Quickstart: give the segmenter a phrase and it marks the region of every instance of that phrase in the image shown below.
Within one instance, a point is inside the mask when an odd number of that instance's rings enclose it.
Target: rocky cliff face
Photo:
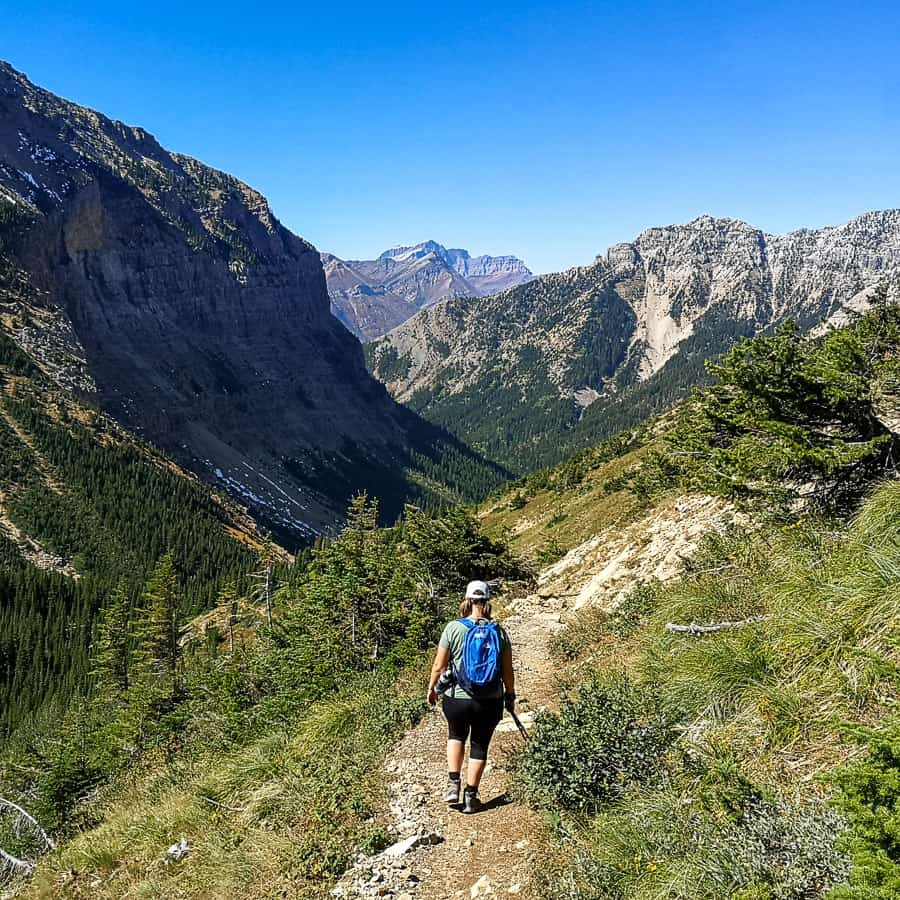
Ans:
[[[38,88],[6,64],[0,67],[0,205],[4,259],[26,290],[15,289],[8,276],[3,290],[3,324],[60,382],[81,393],[90,392],[101,408],[280,525],[306,533],[334,522],[348,492],[367,486],[397,490],[410,451],[419,448],[418,424],[367,374],[360,345],[332,316],[318,251],[278,223],[262,196],[233,177],[161,147],[150,134],[75,105]]]
[[[328,287],[334,312],[348,328],[364,340],[369,340],[384,334],[409,318],[419,310],[451,297],[483,297],[528,281],[534,277],[522,261],[512,256],[495,257],[485,256],[471,257],[467,250],[447,249],[432,240],[417,245],[398,247],[384,252],[375,260],[342,261],[330,254],[323,255]]]
[[[393,395],[493,452],[516,467],[524,450],[512,426],[534,435],[536,441],[579,427],[584,417],[597,423],[605,404],[617,404],[617,423],[628,424],[622,408],[630,391],[657,392],[658,405],[678,399],[702,372],[702,360],[720,353],[738,336],[755,333],[790,315],[806,327],[864,303],[866,295],[882,278],[900,277],[900,210],[867,213],[843,226],[772,236],[739,221],[704,216],[686,224],[646,230],[634,242],[615,245],[589,266],[543,277],[484,300],[453,299],[423,311],[373,345],[368,351],[373,371],[384,380]],[[495,437],[506,428],[509,437]],[[652,410],[635,406],[642,415]]]
[[[882,277],[896,277],[900,268],[900,210],[867,213],[842,226],[772,236],[737,220],[701,217],[685,225],[651,229],[641,234],[634,243],[616,245],[597,261],[612,281],[630,291],[638,325],[633,341],[643,344],[638,374],[645,379],[660,369],[701,324],[705,315],[715,310],[730,317],[763,327],[791,315],[808,325],[848,307],[858,307],[866,294]]]

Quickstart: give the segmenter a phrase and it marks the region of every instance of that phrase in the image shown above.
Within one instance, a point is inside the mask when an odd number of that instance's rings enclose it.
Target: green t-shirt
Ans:
[[[444,627],[438,646],[449,649],[454,670],[458,670],[462,663],[462,657],[465,638],[469,628],[457,619],[450,622]],[[472,699],[470,695],[458,684],[446,691],[446,696],[456,699]],[[505,630],[499,626],[501,642],[501,654],[511,650],[511,643]],[[503,697],[503,684],[501,679],[493,697]],[[479,618],[479,622],[488,621]]]

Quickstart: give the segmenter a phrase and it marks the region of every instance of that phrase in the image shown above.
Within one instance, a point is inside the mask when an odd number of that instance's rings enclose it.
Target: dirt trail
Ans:
[[[492,743],[480,794],[486,806],[477,814],[467,816],[443,803],[446,786],[446,723],[438,707],[402,739],[389,756],[384,767],[388,778],[392,829],[398,844],[376,856],[358,860],[332,892],[341,898],[392,897],[402,900],[451,900],[478,897],[517,897],[535,900],[529,885],[529,868],[540,824],[536,814],[508,797],[509,773],[515,753],[522,747],[522,739],[509,716],[505,716]],[[559,626],[560,612],[557,602],[531,595],[510,604],[510,614],[503,621],[513,644],[520,718],[529,727],[536,708],[555,705],[553,669],[546,646],[547,638]]]
[[[453,900],[514,896],[536,900],[529,883],[530,862],[542,829],[536,813],[508,798],[510,768],[522,741],[509,717],[505,717],[493,742],[481,793],[487,808],[470,817],[446,806],[442,799],[446,787],[445,720],[437,709],[401,740],[388,757],[385,767],[390,799],[390,829],[397,843],[374,857],[360,858],[332,891],[339,898],[393,897],[397,900]],[[590,539],[540,574],[536,593],[509,603],[510,615],[502,620],[512,639],[522,721],[531,723],[534,709],[556,706],[555,671],[546,643],[568,611],[586,605],[611,608],[637,583],[651,579],[667,580],[677,574],[683,559],[693,553],[705,533],[723,530],[737,518],[733,509],[721,501],[700,495],[666,501],[624,529],[610,528]]]

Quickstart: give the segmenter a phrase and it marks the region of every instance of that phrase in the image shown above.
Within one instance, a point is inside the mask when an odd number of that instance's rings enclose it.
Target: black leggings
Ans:
[[[492,735],[503,714],[503,698],[477,700],[444,696],[442,706],[449,728],[449,739],[465,743],[471,733],[470,759],[485,760]]]

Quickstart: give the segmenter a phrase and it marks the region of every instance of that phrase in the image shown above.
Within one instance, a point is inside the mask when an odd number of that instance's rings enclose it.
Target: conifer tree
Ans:
[[[181,599],[173,555],[170,550],[159,561],[141,595],[141,602],[134,626],[135,639],[138,646],[137,655],[146,674],[166,677],[176,689],[178,685],[178,667],[180,655],[177,620]]]
[[[131,645],[130,612],[130,601],[125,580],[121,579],[113,592],[108,604],[101,614],[95,628],[95,637],[92,649],[92,672],[95,682],[95,686],[102,695],[111,692],[120,697],[128,691]]]

